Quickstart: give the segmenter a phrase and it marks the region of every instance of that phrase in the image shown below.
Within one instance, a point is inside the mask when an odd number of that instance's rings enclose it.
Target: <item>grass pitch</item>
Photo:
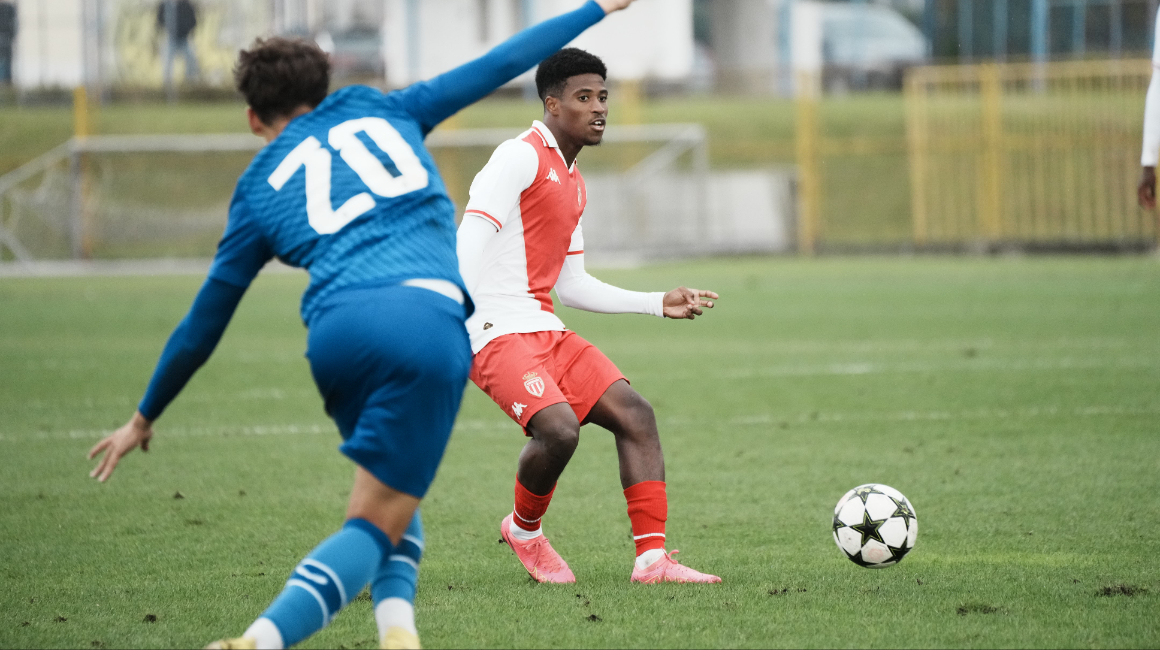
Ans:
[[[475,387],[470,387],[444,465],[424,507],[429,539],[418,599],[419,624],[426,647],[936,647],[1155,647],[1160,644],[1160,461],[1160,263],[1154,258],[717,260],[597,273],[605,281],[636,289],[663,289],[684,283],[721,292],[720,307],[695,323],[562,311],[566,323],[604,349],[656,408],[667,455],[671,546],[690,566],[724,576],[722,586],[628,585],[632,547],[610,434],[588,426],[546,519],[546,529],[579,578],[575,586],[534,585],[498,537],[498,522],[508,509],[521,434]],[[0,279],[0,576],[0,647],[194,647],[241,630],[265,608],[301,555],[339,526],[352,473],[310,381],[297,305],[304,276],[275,274],[256,281],[216,354],[158,423],[152,452],[128,456],[106,486],[87,479],[86,449],[131,414],[166,337],[187,309],[200,277]],[[832,506],[847,488],[870,481],[892,484],[913,500],[921,522],[917,547],[899,566],[875,572],[845,561],[829,536]],[[375,633],[368,600],[359,600],[306,647],[375,647]]]

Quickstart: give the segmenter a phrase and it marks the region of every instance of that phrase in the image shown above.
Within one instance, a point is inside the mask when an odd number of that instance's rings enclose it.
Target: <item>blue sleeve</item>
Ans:
[[[195,299],[189,312],[170,337],[163,351],[145,395],[137,408],[146,419],[155,420],[182,389],[198,368],[205,363],[218,343],[246,289],[210,277],[206,280]]]
[[[248,209],[245,199],[236,193],[231,203],[228,224],[219,245],[209,272],[209,277],[245,289],[273,255],[273,250]]]
[[[139,406],[140,413],[150,420],[156,419],[183,388],[198,368],[205,363],[216,346],[249,284],[273,254],[268,242],[246,209],[245,201],[236,193],[230,208],[229,221],[206,280],[195,299],[188,314],[171,335],[164,349],[146,393]]]
[[[484,97],[537,64],[567,44],[604,17],[604,11],[594,0],[590,0],[580,8],[523,30],[481,57],[427,81],[416,83],[400,91],[403,106],[417,120],[425,135],[441,122],[462,109]]]

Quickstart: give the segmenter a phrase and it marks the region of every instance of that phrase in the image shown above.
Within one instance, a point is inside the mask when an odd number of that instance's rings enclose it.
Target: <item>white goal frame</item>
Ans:
[[[20,262],[33,262],[37,257],[18,239],[11,225],[11,210],[6,211],[7,194],[19,186],[59,166],[67,160],[70,190],[68,223],[71,254],[74,259],[84,259],[86,236],[84,158],[87,154],[176,153],[200,154],[259,151],[264,145],[263,139],[247,134],[163,134],[159,135],[105,135],[73,138],[0,178],[0,251],[5,249]],[[660,147],[620,175],[629,192],[637,191],[646,179],[673,165],[681,156],[691,152],[692,171],[697,181],[695,205],[687,206],[698,215],[709,215],[707,182],[709,171],[708,138],[704,127],[698,124],[621,125],[606,133],[604,140],[609,143],[661,143]],[[519,134],[519,130],[508,128],[484,128],[480,129],[437,129],[426,138],[428,149],[444,149],[474,147],[493,147]],[[625,203],[632,204],[632,197],[617,197]]]

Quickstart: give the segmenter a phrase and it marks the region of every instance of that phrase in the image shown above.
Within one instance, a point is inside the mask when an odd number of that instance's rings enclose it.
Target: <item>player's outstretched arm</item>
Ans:
[[[684,287],[679,287],[666,293],[663,300],[663,311],[665,317],[675,319],[692,319],[703,314],[702,308],[714,308],[714,300],[720,299],[717,293],[711,291],[692,289]]]
[[[427,81],[417,83],[403,90],[404,103],[426,133],[453,114],[484,97],[537,64],[597,23],[607,14],[627,7],[635,0],[590,0],[577,9],[523,30],[479,58]]]
[[[161,356],[147,391],[136,412],[127,424],[95,445],[89,452],[89,460],[104,453],[97,466],[89,475],[101,481],[108,479],[123,456],[138,446],[147,451],[152,434],[152,423],[176,396],[196,371],[209,357],[219,341],[246,289],[209,277],[197,295],[189,312],[170,337]]]

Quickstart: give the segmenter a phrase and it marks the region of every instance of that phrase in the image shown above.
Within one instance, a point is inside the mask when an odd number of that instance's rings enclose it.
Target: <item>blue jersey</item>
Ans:
[[[388,94],[363,86],[352,86],[332,93],[319,107],[291,121],[280,135],[257,155],[240,179],[231,204],[228,227],[208,277],[244,287],[273,255],[286,264],[309,269],[311,280],[300,306],[306,324],[326,298],[342,288],[377,283],[390,284],[411,278],[435,278],[454,282],[467,294],[459,275],[455,247],[455,210],[433,160],[422,142],[436,116],[428,115],[415,86]]]
[[[231,205],[228,223],[207,279],[187,315],[168,340],[139,409],[148,420],[157,418],[215,347],[247,287],[265,263],[275,256],[289,265],[306,268],[312,277],[301,304],[301,315],[308,326],[328,297],[349,288],[389,285],[413,278],[442,279],[456,284],[467,294],[459,275],[455,247],[454,208],[423,139],[439,123],[535,65],[603,18],[604,10],[591,0],[580,8],[524,30],[480,58],[434,78],[388,94],[357,86],[336,91],[312,111],[296,118],[256,156],[238,182]]]

